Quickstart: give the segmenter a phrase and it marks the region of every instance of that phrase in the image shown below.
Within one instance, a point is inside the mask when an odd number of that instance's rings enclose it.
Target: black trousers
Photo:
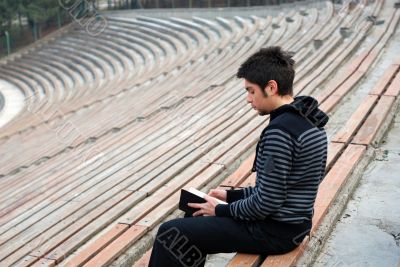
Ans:
[[[162,224],[159,229],[154,243],[149,265],[150,267],[161,266],[204,266],[207,254],[237,252],[266,255],[282,254],[290,251],[297,247],[309,232],[311,228],[311,222],[308,221],[300,225],[296,225],[278,222],[273,220],[257,221],[250,222],[234,220],[233,218],[212,216],[188,217],[180,218],[169,221]]]

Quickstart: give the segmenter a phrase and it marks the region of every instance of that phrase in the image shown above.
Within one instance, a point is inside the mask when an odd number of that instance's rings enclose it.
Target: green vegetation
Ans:
[[[6,31],[15,31],[14,26],[17,25],[22,29],[25,20],[30,27],[35,40],[40,37],[41,27],[50,21],[61,17],[61,13],[67,12],[61,8],[58,1],[52,0],[0,0],[0,35],[3,36]]]

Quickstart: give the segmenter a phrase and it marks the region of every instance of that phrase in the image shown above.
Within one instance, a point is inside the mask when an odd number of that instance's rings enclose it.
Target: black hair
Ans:
[[[252,83],[257,84],[265,95],[264,89],[270,80],[275,80],[278,86],[278,95],[293,95],[293,83],[295,74],[294,67],[295,62],[292,58],[291,54],[282,50],[280,46],[270,46],[272,47],[263,48],[248,58],[240,67],[237,73],[237,77],[245,79]]]

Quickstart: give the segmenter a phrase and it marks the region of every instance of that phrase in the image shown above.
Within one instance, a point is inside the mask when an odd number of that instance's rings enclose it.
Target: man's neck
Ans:
[[[286,96],[280,96],[276,99],[276,103],[274,111],[276,109],[277,109],[282,106],[288,104],[292,103],[294,100],[294,98],[293,97],[289,95],[284,95]]]

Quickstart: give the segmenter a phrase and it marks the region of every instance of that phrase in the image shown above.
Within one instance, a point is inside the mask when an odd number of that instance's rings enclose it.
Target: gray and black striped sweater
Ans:
[[[228,216],[240,220],[261,220],[268,218],[287,223],[301,223],[307,220],[311,220],[313,215],[313,208],[319,184],[324,177],[327,157],[327,137],[323,128],[328,120],[328,116],[318,108],[318,103],[314,98],[306,96],[295,97],[294,102],[280,107],[271,112],[269,125],[262,132],[256,150],[256,155],[252,172],[256,171],[256,187],[249,187],[239,190],[227,190],[227,205],[217,204],[216,211],[216,216]]]

